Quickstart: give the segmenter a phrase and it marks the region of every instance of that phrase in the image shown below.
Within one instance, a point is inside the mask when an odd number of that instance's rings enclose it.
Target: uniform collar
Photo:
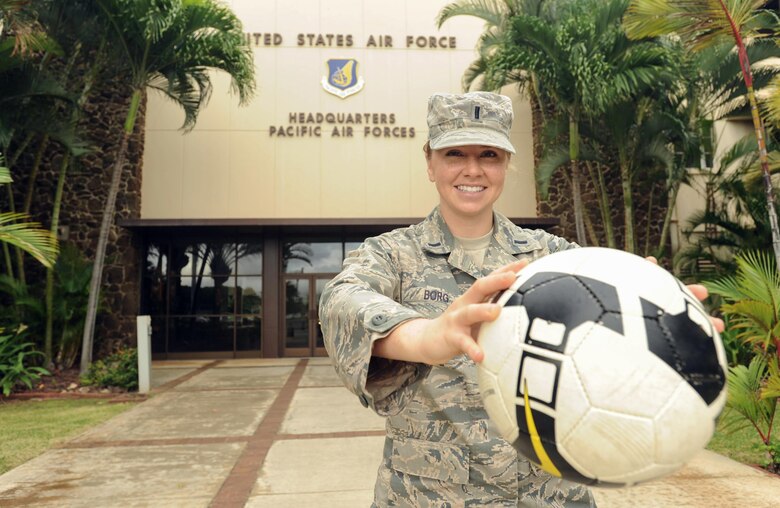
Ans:
[[[422,247],[427,252],[435,254],[450,254],[455,247],[455,240],[450,230],[441,214],[438,205],[433,210],[422,223]]]
[[[491,244],[496,244],[504,251],[513,255],[530,252],[542,248],[537,240],[526,234],[519,234],[520,230],[508,218],[493,210],[493,220],[494,230]],[[443,218],[437,205],[422,223],[423,228],[422,235],[422,247],[427,252],[435,254],[450,254],[455,248],[455,240],[449,228]]]

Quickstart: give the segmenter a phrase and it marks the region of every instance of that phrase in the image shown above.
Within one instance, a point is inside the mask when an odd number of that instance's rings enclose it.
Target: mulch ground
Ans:
[[[73,368],[71,369],[53,370],[51,376],[42,376],[38,381],[34,382],[31,388],[24,386],[17,387],[9,397],[4,397],[0,393],[0,399],[16,400],[41,399],[53,399],[60,398],[77,399],[94,398],[107,399],[112,402],[124,402],[130,400],[145,400],[146,395],[130,392],[123,388],[117,387],[106,388],[84,385],[80,381],[79,369]]]

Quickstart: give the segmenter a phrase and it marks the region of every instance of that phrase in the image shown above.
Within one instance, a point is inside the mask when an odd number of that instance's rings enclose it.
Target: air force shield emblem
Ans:
[[[358,77],[357,72],[357,68],[358,62],[354,59],[331,59],[327,61],[328,69],[328,75],[322,77],[322,86],[326,91],[343,99],[360,91],[364,85],[364,81],[362,77]]]

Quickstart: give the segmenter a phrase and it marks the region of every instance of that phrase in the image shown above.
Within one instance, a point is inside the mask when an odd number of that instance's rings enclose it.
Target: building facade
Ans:
[[[428,179],[422,148],[427,138],[426,101],[433,92],[461,92],[463,73],[476,57],[475,47],[484,27],[480,19],[456,16],[438,30],[435,19],[448,0],[381,2],[377,0],[235,0],[227,2],[241,19],[256,63],[257,95],[249,105],[239,106],[225,75],[215,75],[212,97],[191,133],[180,132],[184,114],[160,95],[149,94],[146,110],[140,218],[121,221],[141,248],[139,313],[152,315],[154,358],[213,357],[273,357],[325,355],[317,317],[317,303],[324,284],[338,272],[345,255],[367,237],[420,221],[437,204],[437,193]],[[510,137],[516,149],[497,209],[522,226],[547,228],[562,219],[564,235],[571,222],[567,186],[563,183],[553,206],[538,206],[534,180],[534,144],[530,103],[508,87],[516,116]],[[682,233],[688,216],[701,208],[708,190],[695,183],[681,190],[672,227],[671,242],[675,251],[685,240]],[[727,146],[746,130],[743,124],[723,121],[716,125],[717,146]],[[554,219],[538,217],[539,209],[555,215]]]
[[[483,28],[479,19],[455,18],[437,30],[434,19],[447,1],[303,0],[297,2],[236,0],[229,3],[242,22],[256,62],[257,95],[249,105],[240,108],[225,76],[214,75],[214,91],[194,130],[184,135],[179,129],[184,115],[161,96],[150,93],[147,101],[140,219],[121,222],[138,237],[143,249],[140,313],[152,315],[155,358],[308,356],[324,354],[317,316],[317,301],[325,283],[339,271],[344,256],[368,236],[420,221],[437,204],[435,188],[428,180],[422,147],[427,139],[426,112],[428,97],[434,92],[460,92],[462,74],[476,56],[474,48]],[[556,221],[536,218],[530,109],[527,102],[514,95],[515,121],[511,138],[517,148],[498,210],[526,226],[543,227]]]

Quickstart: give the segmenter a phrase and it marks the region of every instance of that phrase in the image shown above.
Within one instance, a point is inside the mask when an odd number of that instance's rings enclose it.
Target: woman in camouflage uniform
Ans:
[[[375,488],[374,506],[444,507],[469,506],[595,506],[588,488],[554,478],[532,465],[494,431],[483,407],[476,381],[476,364],[484,355],[472,336],[473,326],[497,318],[500,308],[484,301],[491,295],[511,285],[517,271],[529,261],[550,253],[576,246],[540,230],[532,231],[519,228],[492,208],[502,189],[511,153],[516,153],[508,138],[513,116],[510,98],[483,92],[459,95],[435,94],[430,98],[428,113],[429,140],[425,147],[429,179],[436,185],[440,203],[422,223],[371,238],[345,259],[343,271],[326,286],[319,306],[325,344],[342,381],[364,404],[386,418],[387,438]]]

